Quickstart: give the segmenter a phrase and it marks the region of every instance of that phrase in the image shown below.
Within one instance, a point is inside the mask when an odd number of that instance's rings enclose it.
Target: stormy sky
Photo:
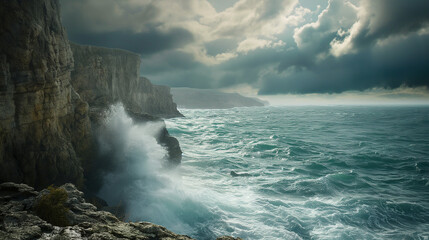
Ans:
[[[142,74],[155,83],[178,87],[212,88],[230,91],[254,92],[262,95],[285,94],[341,93],[347,91],[366,91],[370,89],[427,89],[429,82],[429,0],[423,0],[268,0],[80,0],[61,0],[63,21],[71,41],[78,43],[125,49],[142,54]]]

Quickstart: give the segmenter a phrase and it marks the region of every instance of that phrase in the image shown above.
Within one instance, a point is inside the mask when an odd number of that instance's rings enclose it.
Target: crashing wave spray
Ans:
[[[101,197],[108,201],[109,204],[117,204],[121,201],[126,201],[127,192],[129,192],[134,179],[145,179],[154,174],[162,168],[162,162],[167,152],[157,142],[155,138],[156,134],[160,132],[163,127],[163,122],[150,122],[143,124],[134,124],[133,120],[126,114],[124,107],[120,104],[112,105],[103,128],[99,133],[98,139],[99,145],[100,156],[104,156],[106,163],[110,168],[104,176],[103,185],[99,193]]]
[[[179,233],[192,235],[195,231],[207,231],[206,235],[214,235],[208,229],[203,230],[196,228],[195,224],[206,218],[206,216],[211,214],[202,204],[188,196],[183,189],[178,169],[168,169],[163,167],[166,160],[166,150],[156,142],[156,137],[165,125],[161,122],[136,123],[127,115],[123,106],[119,104],[111,107],[103,128],[99,133],[100,157],[110,166],[103,176],[101,188],[98,195],[107,201],[110,206],[124,205],[126,209],[126,219],[134,221],[148,221],[165,226],[171,230]]]

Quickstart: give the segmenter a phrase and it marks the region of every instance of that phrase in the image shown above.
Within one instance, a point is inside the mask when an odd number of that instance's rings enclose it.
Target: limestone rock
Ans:
[[[128,109],[127,113],[133,120],[137,122],[142,123],[150,121],[157,121],[162,122],[163,126],[164,126],[156,137],[157,142],[161,145],[165,147],[167,151],[169,163],[173,166],[175,166],[181,163],[182,155],[182,151],[178,140],[170,135],[166,127],[165,123],[162,119],[154,117],[150,115],[139,113],[134,112]]]
[[[238,237],[236,238],[229,236],[221,236],[223,237],[219,237],[215,240],[242,240],[242,239]]]
[[[90,124],[88,114],[88,106],[73,90],[70,83],[70,73],[74,66],[72,53],[60,17],[58,0],[23,1],[15,0],[2,1],[0,9],[0,87],[0,182],[9,181],[23,182],[39,188],[55,183],[73,182],[80,185],[83,181],[82,157],[90,147]]]
[[[123,50],[106,48],[93,46],[84,46],[75,44],[71,44],[71,48],[73,52],[75,64],[75,68],[72,74],[72,85],[83,99],[88,102],[90,106],[107,108],[111,104],[121,101],[127,109],[131,109],[133,112],[142,113],[159,117],[177,117],[182,116],[178,110],[176,104],[173,102],[169,87],[153,85],[147,78],[139,78],[140,60],[140,55]]]
[[[71,226],[63,227],[54,226],[39,218],[32,210],[33,205],[43,194],[47,194],[48,189],[37,193],[30,187],[24,184],[9,183],[0,184],[0,239],[64,239],[141,239],[188,240],[193,239],[187,236],[176,234],[161,226],[146,222],[123,222],[119,220],[109,212],[99,211],[91,204],[85,202],[83,198],[83,193],[78,190],[73,184],[66,184],[60,187],[65,189],[68,195],[67,207],[70,209],[69,214],[72,219]]]

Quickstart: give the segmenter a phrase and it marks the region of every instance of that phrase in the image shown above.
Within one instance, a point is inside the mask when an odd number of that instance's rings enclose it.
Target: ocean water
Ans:
[[[213,239],[217,236],[226,235],[238,236],[244,239],[429,239],[429,107],[361,106],[296,106],[292,107],[270,107],[238,108],[223,110],[180,110],[187,117],[167,120],[167,126],[171,134],[179,139],[184,154],[181,166],[174,170],[166,170],[161,166],[148,170],[148,164],[134,164],[126,174],[126,193],[130,220],[144,220],[163,225],[176,232],[189,235],[197,239]],[[162,149],[155,149],[158,154],[147,154],[152,150],[136,148],[141,142],[134,137],[130,149],[125,150],[134,163],[153,162],[162,155]],[[148,130],[153,132],[154,127],[141,126],[129,132],[136,137]],[[231,177],[230,171],[249,174],[249,176]]]

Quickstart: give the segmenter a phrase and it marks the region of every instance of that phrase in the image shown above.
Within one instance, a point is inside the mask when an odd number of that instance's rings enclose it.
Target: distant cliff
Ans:
[[[88,102],[90,106],[107,106],[118,101],[122,102],[127,109],[137,113],[143,113],[159,117],[177,117],[182,116],[178,110],[176,105],[173,101],[168,87],[152,85],[148,79],[144,78],[139,78],[140,60],[140,56],[134,53],[123,50],[91,46],[83,46],[75,44],[71,44],[71,48],[73,53],[75,64],[75,68],[72,74],[72,84],[75,89],[84,100]]]
[[[174,102],[176,102],[178,106],[182,108],[201,109],[220,109],[237,107],[241,107],[262,106],[266,105],[267,103],[261,100],[254,98],[245,97],[237,93],[226,93],[214,90],[199,89],[187,88],[172,88],[171,91],[173,98]]]
[[[63,27],[60,20],[58,1],[47,0],[29,1],[8,0],[1,3],[0,12],[0,140],[0,182],[7,181],[25,182],[37,188],[57,183],[71,182],[81,185],[83,180],[82,157],[91,145],[90,124],[88,116],[88,104],[72,89],[70,74],[73,69],[73,56]]]

